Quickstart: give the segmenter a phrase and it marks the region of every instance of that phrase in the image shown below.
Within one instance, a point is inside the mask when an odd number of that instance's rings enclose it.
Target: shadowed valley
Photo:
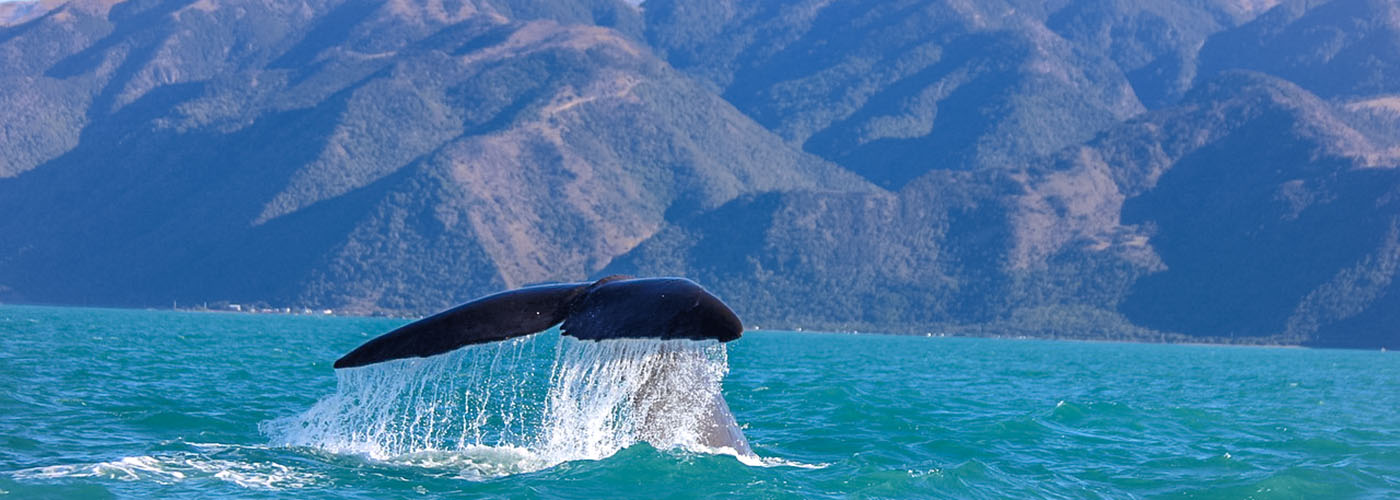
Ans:
[[[604,0],[435,0],[270,2],[46,0],[0,4],[0,271],[0,301],[138,306],[207,302],[286,304],[361,313],[424,314],[498,289],[548,281],[578,281],[611,273],[687,275],[722,297],[746,320],[765,327],[1133,340],[1300,344],[1373,348],[1400,345],[1400,134],[1400,14],[1392,1],[1295,2],[1207,0],[1059,2],[649,0],[640,6]]]

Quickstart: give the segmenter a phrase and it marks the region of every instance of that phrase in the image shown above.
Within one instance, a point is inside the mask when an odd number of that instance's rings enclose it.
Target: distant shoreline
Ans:
[[[1168,345],[1186,345],[1271,348],[1328,349],[1334,348],[1316,347],[1298,344],[1247,342],[1212,342],[1190,341],[1151,341],[1093,338],[1053,337],[1042,337],[1018,335],[976,335],[949,333],[938,334],[896,333],[868,331],[839,331],[778,328],[774,329],[746,327],[746,331],[779,332],[806,334],[864,336],[862,335],[935,338],[952,338],[1018,340],[1067,342],[1121,344]],[[1385,350],[1377,349],[1337,348],[1341,349],[1370,350]]]
[[[745,325],[745,331],[774,332],[826,335],[865,335],[936,338],[981,338],[1011,340],[1056,341],[1092,343],[1120,343],[1273,348],[1334,349],[1378,351],[1387,352],[1387,348],[1321,347],[1290,343],[1261,342],[1259,338],[1246,337],[1234,342],[1213,342],[1179,338],[1183,334],[1173,334],[1160,341],[1103,338],[1078,338],[1062,335],[1044,336],[1022,335],[974,334],[952,332],[932,333],[904,333],[858,330],[845,330],[811,329],[800,327],[763,328],[759,325]],[[246,308],[242,310],[221,309],[203,306],[170,308],[74,305],[9,302],[0,302],[0,307],[29,307],[63,309],[77,309],[227,314],[231,315],[268,316],[325,317],[371,319],[391,319],[409,321],[419,319],[428,315],[353,314],[326,309],[273,307]]]

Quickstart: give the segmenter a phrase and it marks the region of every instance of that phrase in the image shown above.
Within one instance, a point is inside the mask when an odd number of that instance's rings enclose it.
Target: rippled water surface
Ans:
[[[551,378],[574,356],[552,331],[524,340],[391,367],[376,377],[338,378],[330,361],[402,320],[21,307],[0,306],[0,494],[15,497],[278,497],[375,498],[440,494],[510,497],[807,497],[1342,498],[1400,496],[1400,358],[1395,353],[1343,351],[750,332],[730,345],[697,347],[710,367],[728,365],[722,392],[761,461],[667,445],[659,447],[618,438],[589,441],[587,453],[553,441],[559,417],[550,417]],[[359,383],[396,384],[409,377],[426,381],[383,402],[369,401]],[[343,409],[347,393],[358,409]]]

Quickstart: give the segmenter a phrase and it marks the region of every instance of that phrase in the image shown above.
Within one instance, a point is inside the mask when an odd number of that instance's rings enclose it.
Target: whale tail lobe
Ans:
[[[588,283],[569,283],[521,288],[484,297],[409,324],[368,341],[336,361],[334,368],[352,368],[401,358],[430,356],[447,352],[469,345],[503,340],[545,330],[562,321],[567,314],[569,304],[586,289]]]
[[[334,368],[352,368],[401,358],[426,357],[451,351],[469,345],[498,341],[543,331],[562,322],[562,333],[584,340],[602,340],[614,338],[646,338],[732,341],[742,335],[742,323],[724,303],[690,280],[682,278],[657,278],[633,279],[610,277],[594,282],[566,283],[527,287],[486,296],[404,326],[366,342],[335,362]]]

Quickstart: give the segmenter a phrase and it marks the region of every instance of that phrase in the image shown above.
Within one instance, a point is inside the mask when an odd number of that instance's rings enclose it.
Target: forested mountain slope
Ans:
[[[639,6],[605,0],[179,1],[0,3],[0,298],[17,301],[138,306],[207,301],[257,302],[373,313],[425,313],[499,288],[620,273],[692,275],[759,326],[1058,337],[1289,343],[1367,347],[1400,345],[1400,169],[1400,12],[1387,0],[1275,1],[1207,0],[1115,1],[787,0],[773,2],[649,0]]]

